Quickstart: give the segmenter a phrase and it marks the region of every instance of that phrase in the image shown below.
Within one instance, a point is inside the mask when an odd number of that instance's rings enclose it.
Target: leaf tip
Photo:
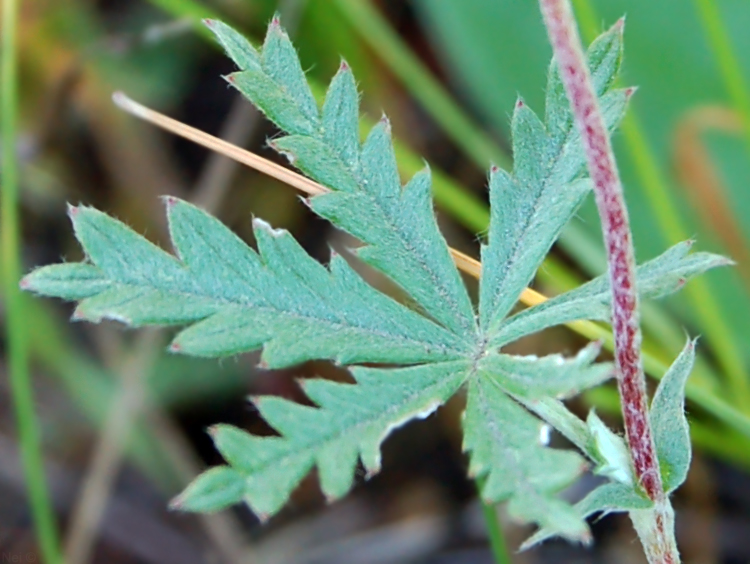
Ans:
[[[31,287],[31,283],[29,280],[29,276],[27,275],[22,278],[19,282],[19,288],[22,290],[29,290]]]
[[[383,125],[384,129],[389,136],[391,133],[391,124],[389,119],[387,115],[383,114],[379,121],[379,124]]]
[[[80,210],[80,207],[76,206],[71,205],[73,204],[68,204],[67,209],[68,216],[73,220],[75,219],[78,214]]]
[[[582,533],[579,539],[582,544],[587,547],[591,546],[591,545],[593,541],[593,537],[591,531],[590,531],[587,526],[587,530]]]
[[[175,205],[176,206],[179,201],[176,197],[167,195],[163,197],[163,200],[166,206],[168,211],[172,209]]]
[[[184,496],[180,495],[171,500],[168,505],[168,509],[172,511],[180,511],[184,509]]]
[[[627,17],[623,16],[617,20],[613,26],[613,29],[623,34],[626,21],[626,18]]]
[[[215,20],[209,18],[205,18],[201,20],[203,24],[210,29],[213,29],[215,26]]]
[[[173,353],[178,353],[182,352],[182,347],[179,343],[175,341],[169,345],[168,350]]]
[[[625,89],[625,95],[628,100],[630,100],[634,94],[638,91],[638,87],[634,86],[632,86]]]
[[[273,16],[269,25],[269,31],[273,30],[274,31],[280,31],[281,29],[280,15],[277,11]]]
[[[525,103],[522,98],[519,97],[516,102],[515,107],[517,109],[523,108],[525,105]]]
[[[81,306],[79,305],[80,306],[76,307],[71,316],[71,321],[81,321],[86,319],[86,316],[82,310]]]
[[[350,67],[346,60],[342,59],[340,64],[339,71],[340,72],[345,72],[350,70]]]
[[[337,501],[338,501],[339,498],[337,496],[329,494],[325,494],[325,501],[327,505],[330,505]]]

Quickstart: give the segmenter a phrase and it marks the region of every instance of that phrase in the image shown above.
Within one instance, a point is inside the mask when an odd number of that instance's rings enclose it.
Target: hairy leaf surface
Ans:
[[[573,124],[566,97],[558,93],[547,97],[547,115],[551,122],[545,125],[523,101],[517,102],[511,123],[514,163],[512,175],[498,168],[492,168],[489,181],[491,212],[491,220],[487,243],[481,250],[483,271],[480,283],[480,319],[482,327],[492,343],[503,320],[518,299],[520,291],[530,282],[541,262],[565,225],[576,211],[591,188],[590,181],[579,178],[586,161],[579,134]],[[592,71],[601,97],[600,102],[606,124],[611,130],[618,124],[625,110],[630,91],[609,88],[619,68],[622,46],[622,29],[615,27],[597,40],[592,47]],[[555,70],[550,73],[550,91],[554,93],[559,79]]]
[[[689,427],[685,414],[684,400],[686,383],[694,363],[696,340],[688,342],[661,381],[651,404],[649,415],[651,421],[665,492],[670,493],[680,486],[686,480],[691,458],[691,447]]]
[[[47,266],[26,277],[23,286],[39,293],[81,299],[73,318],[97,321],[107,317],[133,325],[197,323],[176,336],[172,349],[199,356],[219,356],[254,350],[264,346],[263,360],[271,367],[283,367],[313,359],[328,358],[342,363],[383,362],[404,364],[462,358],[466,346],[458,337],[369,287],[340,256],[333,256],[329,270],[308,256],[287,232],[274,230],[258,219],[254,224],[260,252],[256,253],[216,219],[191,205],[173,198],[167,200],[170,229],[179,260],[144,239],[122,223],[89,207],[73,208],[71,214],[74,228],[91,264]]]
[[[262,52],[262,70],[244,70],[229,77],[230,82],[283,130],[291,135],[272,141],[271,146],[288,156],[293,164],[312,178],[331,189],[332,193],[312,198],[310,204],[316,212],[361,240],[367,245],[358,252],[361,259],[384,273],[401,286],[423,310],[450,330],[459,334],[474,331],[474,314],[472,304],[437,226],[432,208],[430,175],[428,170],[418,174],[403,188],[398,174],[389,125],[385,119],[372,130],[361,148],[358,139],[359,99],[354,78],[348,66],[344,62],[329,88],[320,119],[289,38],[277,24],[271,23]],[[223,28],[215,27],[214,31],[223,43],[229,43]],[[230,55],[241,68],[243,59],[230,51]]]
[[[573,482],[586,467],[584,459],[575,452],[547,448],[543,424],[508,397],[490,375],[480,373],[478,377],[471,380],[469,384],[467,404],[464,416],[464,449],[470,453],[470,474],[482,482],[481,492],[484,499],[493,502],[511,500],[510,510],[517,518],[537,523],[573,540],[582,540],[588,537],[588,528],[571,506],[551,495]]]
[[[371,287],[335,252],[327,267],[310,258],[290,235],[259,220],[253,222],[257,253],[217,220],[189,203],[166,198],[170,232],[175,255],[165,252],[117,220],[86,206],[69,209],[75,233],[86,254],[86,262],[41,267],[21,281],[24,289],[79,302],[74,319],[115,319],[131,325],[187,325],[172,342],[171,351],[213,357],[261,349],[265,365],[282,368],[309,360],[329,359],[351,368],[355,385],[310,379],[301,384],[315,408],[274,397],[254,398],[261,414],[280,436],[259,437],[222,424],[213,430],[214,441],[227,463],[198,477],[175,502],[176,508],[212,512],[242,500],[263,518],[280,510],[302,478],[315,466],[326,497],[335,499],[350,491],[359,461],[370,475],[380,470],[380,445],[392,430],[412,419],[429,415],[466,384],[468,391],[464,422],[464,449],[469,452],[471,474],[480,479],[482,497],[491,502],[509,500],[510,514],[542,526],[541,536],[557,535],[585,541],[590,537],[584,519],[591,511],[642,508],[643,502],[629,483],[620,439],[593,414],[585,424],[560,401],[611,377],[612,365],[595,362],[600,346],[595,342],[574,356],[517,357],[500,348],[523,336],[576,319],[609,319],[610,293],[605,277],[505,319],[563,228],[589,191],[581,146],[555,66],[550,68],[545,122],[520,101],[512,117],[513,173],[491,168],[489,183],[491,214],[488,242],[480,249],[483,262],[477,310],[453,262],[433,212],[429,168],[401,185],[388,120],[381,120],[360,145],[358,128],[359,98],[352,72],[344,62],[330,84],[322,109],[316,104],[293,46],[275,17],[260,50],[222,22],[206,22],[240,70],[227,79],[285,133],[269,143],[301,170],[331,191],[308,200],[312,210],[364,242],[357,257],[384,273],[404,291],[409,308]],[[659,455],[669,489],[681,484],[690,456],[680,452],[687,438],[681,400],[691,358],[682,355],[660,387],[651,412]],[[691,276],[729,262],[706,252],[689,255],[685,242],[639,268],[640,295],[660,296],[677,290]],[[594,83],[610,130],[618,124],[632,91],[612,88],[622,55],[622,27],[617,26],[595,41],[588,52]],[[585,459],[573,451],[548,448],[548,429],[537,416],[553,425],[614,482],[603,485],[575,507],[555,496],[584,470]],[[376,363],[387,367],[351,366]]]
[[[566,359],[560,355],[552,355],[540,358],[535,356],[521,357],[491,352],[478,363],[479,370],[492,374],[498,385],[509,394],[531,400],[547,397],[563,398],[578,393],[583,390],[600,384],[614,375],[612,363],[593,363],[601,350],[600,343],[593,343],[580,351],[578,355],[572,359]]]
[[[575,289],[560,295],[510,317],[503,322],[492,343],[499,346],[554,325],[559,325],[582,319],[609,321],[611,317],[611,293],[608,276],[603,275]],[[661,255],[637,267],[638,292],[641,297],[659,298],[680,290],[690,278],[717,267],[729,265],[731,261],[722,256],[704,252],[688,254],[693,243],[687,240],[674,246]]]
[[[281,437],[256,437],[230,426],[217,426],[212,432],[216,446],[233,468],[245,477],[243,498],[257,514],[264,517],[275,513],[283,506],[294,488],[313,466],[317,466],[323,491],[330,500],[347,494],[352,485],[357,463],[359,459],[370,475],[378,472],[381,464],[380,445],[392,430],[412,419],[426,417],[451,397],[468,377],[472,366],[465,360],[391,370],[359,368],[351,370],[357,385],[342,384],[324,380],[306,380],[301,383],[305,392],[319,407],[311,407],[273,397],[256,398],[255,403],[265,420],[280,433]],[[185,496],[186,502],[193,503],[189,488]]]

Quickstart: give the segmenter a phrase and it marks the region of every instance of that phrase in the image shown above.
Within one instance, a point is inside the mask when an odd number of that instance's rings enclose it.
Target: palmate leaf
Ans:
[[[555,67],[551,66],[545,124],[521,102],[513,115],[514,173],[493,168],[490,177],[491,222],[488,243],[482,247],[483,266],[477,315],[436,222],[432,207],[430,172],[426,170],[400,185],[388,121],[381,119],[361,146],[358,135],[358,95],[353,75],[345,62],[333,79],[321,110],[317,107],[293,47],[275,17],[260,51],[222,22],[206,22],[241,70],[227,78],[287,135],[269,143],[301,170],[332,191],[309,200],[312,210],[364,242],[356,255],[400,285],[414,311],[367,285],[342,258],[334,254],[327,267],[316,262],[286,233],[254,220],[257,253],[206,212],[174,198],[166,198],[174,256],[158,248],[115,219],[88,207],[70,208],[74,229],[88,260],[39,268],[21,281],[24,289],[80,302],[73,318],[95,321],[108,317],[133,325],[187,325],[172,342],[172,351],[201,356],[221,356],[259,349],[267,367],[284,367],[312,359],[330,359],[344,365],[385,364],[389,368],[351,367],[355,385],[309,379],[302,385],[315,408],[276,398],[255,398],[259,411],[280,436],[260,438],[225,425],[213,429],[214,441],[228,464],[203,473],[174,503],[185,510],[214,511],[243,500],[262,518],[279,511],[303,476],[316,466],[325,495],[334,500],[350,490],[358,460],[371,475],[380,469],[380,444],[393,429],[414,418],[427,416],[467,383],[464,448],[469,452],[471,472],[482,480],[482,496],[489,501],[509,500],[511,514],[541,525],[546,533],[587,540],[586,512],[555,497],[555,493],[575,479],[585,466],[584,458],[571,451],[551,450],[540,437],[541,422],[532,412],[550,421],[601,469],[613,465],[599,446],[594,431],[558,401],[602,382],[612,374],[612,365],[594,362],[600,345],[587,346],[576,357],[513,357],[499,348],[521,336],[577,318],[607,319],[609,295],[604,277],[510,318],[506,316],[563,227],[590,189],[583,175],[584,159]],[[622,32],[617,26],[596,41],[587,54],[610,129],[620,120],[630,92],[611,88],[622,55]],[[727,262],[702,252],[688,257],[686,245],[676,247],[641,268],[641,294],[657,295],[673,291],[689,276]],[[675,376],[652,412],[655,425],[673,412],[682,377]],[[663,454],[674,468],[677,482],[684,466],[670,452]]]
[[[547,104],[547,125],[522,101],[517,102],[511,125],[513,144],[514,165],[512,175],[498,168],[492,168],[489,182],[491,211],[491,220],[487,244],[482,247],[483,274],[480,283],[480,323],[492,346],[503,320],[518,299],[521,291],[528,285],[546,254],[590,190],[590,181],[579,178],[585,165],[585,155],[579,135],[575,126],[554,63],[550,70]],[[594,82],[606,124],[611,130],[617,125],[624,113],[631,90],[610,88],[619,69],[622,55],[622,27],[615,26],[592,43],[588,56]]]
[[[549,327],[583,319],[605,321],[610,321],[611,313],[611,293],[608,275],[602,275],[579,287],[512,316],[502,322],[492,343],[500,346]],[[659,298],[680,290],[690,278],[717,267],[729,265],[733,262],[722,256],[705,252],[689,253],[693,241],[688,241],[675,245],[661,255],[637,267],[638,290],[640,297]]]
[[[464,416],[464,448],[471,454],[469,471],[472,476],[482,479],[482,496],[491,503],[511,499],[510,512],[519,519],[537,523],[571,539],[586,540],[589,534],[587,526],[570,505],[554,498],[553,494],[573,482],[585,468],[585,460],[575,452],[547,448],[542,432],[543,424],[508,397],[488,373],[472,380],[469,384],[467,404]]]
[[[271,146],[288,156],[294,165],[320,183],[331,189],[332,193],[312,198],[310,204],[314,211],[367,244],[357,253],[361,259],[384,273],[401,286],[423,310],[448,329],[457,333],[474,332],[475,325],[473,308],[467,292],[453,263],[432,211],[431,182],[428,169],[418,174],[402,189],[392,144],[389,124],[384,118],[370,133],[361,149],[359,143],[359,107],[356,86],[351,70],[344,62],[328,89],[322,112],[318,112],[291,42],[276,19],[270,24],[261,54],[256,58],[254,49],[247,54],[232,50],[227,52],[242,70],[227,77],[231,83],[289,135],[272,141]],[[213,22],[210,27],[224,45],[239,44],[237,33]]]
[[[244,499],[257,515],[264,517],[274,514],[284,505],[293,489],[313,466],[317,466],[323,491],[329,499],[335,499],[347,493],[351,487],[357,462],[360,458],[368,473],[373,474],[380,470],[380,445],[391,430],[414,418],[424,418],[449,399],[470,375],[471,363],[467,361],[455,361],[396,369],[353,368],[352,372],[357,385],[342,384],[324,380],[307,380],[302,383],[305,392],[319,407],[309,407],[275,397],[256,398],[255,402],[265,420],[280,433],[282,437],[256,437],[230,426],[218,426],[211,430],[216,446],[233,469],[245,477],[243,490],[235,502]],[[208,475],[197,480],[174,504],[180,508],[192,510],[204,510],[213,499],[217,501],[209,509],[219,509],[229,504],[216,495],[215,477]]]
[[[25,277],[23,286],[37,293],[81,300],[73,318],[97,321],[107,317],[135,326],[150,324],[173,325],[199,321],[176,336],[171,349],[198,356],[221,356],[258,349],[264,345],[263,360],[269,367],[282,367],[313,359],[329,358],[341,363],[384,362],[404,364],[464,358],[467,345],[460,338],[371,288],[360,279],[341,257],[333,256],[328,270],[307,255],[287,232],[274,230],[258,219],[254,224],[260,251],[258,255],[220,222],[192,205],[170,197],[167,201],[170,230],[179,259],[166,253],[118,221],[89,207],[72,208],[70,213],[76,235],[91,264],[45,266]]]

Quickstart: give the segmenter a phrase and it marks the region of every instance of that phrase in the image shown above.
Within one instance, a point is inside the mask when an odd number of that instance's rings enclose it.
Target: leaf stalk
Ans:
[[[650,562],[654,564],[677,564],[679,559],[674,538],[671,508],[663,487],[648,411],[648,402],[641,353],[642,338],[639,319],[634,250],[622,185],[610,142],[588,69],[569,0],[540,0],[540,6],[561,77],[584,145],[605,241],[613,300],[612,322],[615,339],[615,358],[618,374],[618,386],[628,443],[636,479],[646,494],[655,504],[655,509],[649,511],[648,523],[637,528]],[[616,25],[623,29],[625,20],[619,20]]]

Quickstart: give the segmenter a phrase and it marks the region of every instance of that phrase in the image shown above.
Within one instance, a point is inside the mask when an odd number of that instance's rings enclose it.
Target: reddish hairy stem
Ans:
[[[612,295],[612,321],[615,340],[615,358],[618,371],[618,384],[628,443],[636,478],[654,505],[653,509],[632,516],[649,561],[653,564],[676,564],[680,561],[674,539],[672,510],[664,491],[648,414],[648,403],[641,356],[641,335],[636,284],[634,251],[622,186],[605,124],[591,80],[569,0],[539,0],[556,61],[585,149],[590,175],[593,180],[596,202],[601,219],[607,254]],[[622,31],[624,19],[616,23]]]
[[[591,80],[569,0],[539,0],[556,61],[585,149],[590,175],[593,180],[596,202],[601,219],[607,254],[612,295],[612,321],[615,338],[615,358],[618,371],[618,384],[628,443],[636,478],[655,505],[644,520],[636,515],[634,520],[650,563],[678,564],[679,557],[674,541],[672,511],[663,488],[656,451],[648,415],[648,403],[641,356],[641,336],[636,285],[634,249],[622,188],[609,137]],[[622,30],[624,19],[615,24]]]
[[[593,181],[597,207],[601,218],[607,252],[613,303],[612,317],[616,348],[615,353],[618,372],[618,382],[626,430],[636,476],[649,498],[655,501],[663,499],[664,495],[648,415],[646,388],[641,358],[641,338],[636,287],[634,252],[622,187],[607,131],[591,81],[571,10],[567,0],[539,0],[554,53],[586,152],[590,175]],[[616,25],[621,26],[625,23],[621,20]]]
[[[615,353],[618,372],[618,381],[626,430],[636,476],[647,494],[654,501],[661,500],[664,496],[648,415],[646,390],[640,351],[641,335],[639,324],[638,299],[635,284],[635,265],[634,252],[622,187],[609,138],[592,84],[568,0],[540,0],[549,35],[567,94],[585,147],[590,174],[593,181],[597,206],[601,217],[608,258],[609,274],[613,297],[613,309],[612,316],[616,347]],[[624,26],[621,19],[616,25]]]

